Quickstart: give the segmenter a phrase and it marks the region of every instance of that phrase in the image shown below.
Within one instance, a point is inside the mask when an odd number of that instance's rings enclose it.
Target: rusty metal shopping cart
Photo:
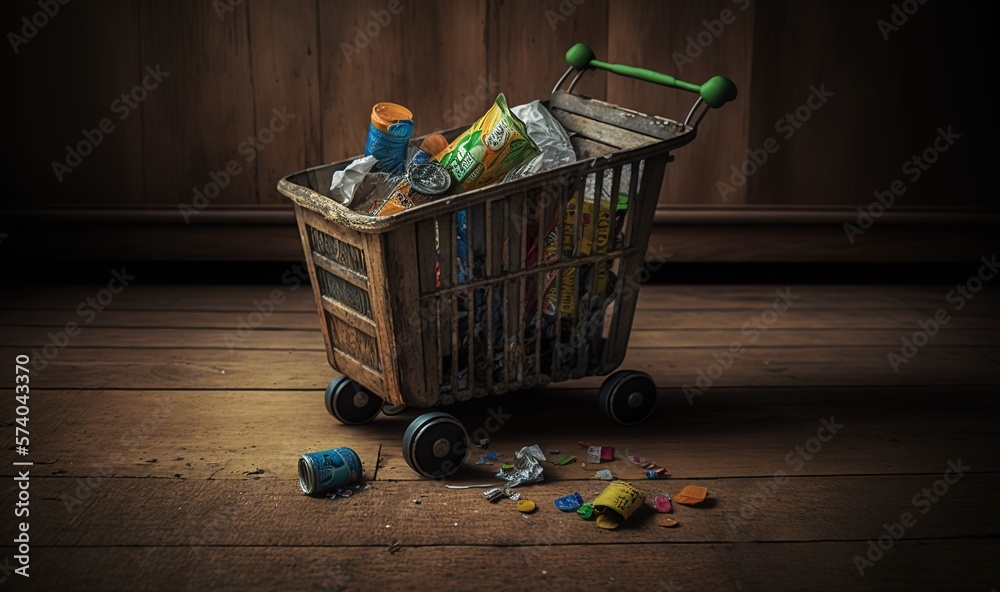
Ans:
[[[657,72],[596,61],[588,48],[579,43],[566,54],[570,65],[545,105],[569,133],[579,161],[530,176],[441,199],[384,218],[352,211],[330,198],[331,176],[351,163],[351,159],[298,172],[279,181],[278,190],[293,201],[331,367],[344,374],[329,383],[325,398],[328,411],[344,424],[362,424],[382,413],[398,412],[403,406],[430,407],[592,375],[608,375],[599,394],[602,408],[614,421],[627,425],[644,421],[655,407],[656,385],[646,373],[625,370],[613,373],[624,360],[638,294],[637,272],[642,268],[665,166],[672,150],[691,142],[706,112],[736,98],[735,84],[718,76],[699,86]],[[581,75],[593,67],[696,93],[698,97],[683,123],[622,108],[572,93]],[[403,453],[408,465],[425,476],[452,475],[465,459],[469,438],[462,424],[444,412],[429,412],[413,420],[403,437]],[[450,142],[464,127],[442,132]],[[578,71],[566,91],[559,89],[574,70]]]

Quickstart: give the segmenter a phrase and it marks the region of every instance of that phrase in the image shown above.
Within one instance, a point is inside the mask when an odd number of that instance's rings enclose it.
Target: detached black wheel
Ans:
[[[642,372],[625,370],[617,372],[606,379],[601,388],[600,395],[600,404],[605,413],[614,421],[622,425],[635,425],[643,422],[648,419],[655,407],[657,394],[656,385],[650,376]]]
[[[340,422],[349,425],[358,425],[370,422],[377,417],[383,406],[384,401],[379,397],[345,376],[341,376],[332,380],[327,387],[325,395],[325,404],[328,412]]]
[[[403,435],[402,448],[404,459],[411,468],[422,476],[430,478],[443,478],[456,473],[465,460],[469,445],[469,438],[463,425],[451,415],[441,412],[432,412],[421,415],[411,422]]]

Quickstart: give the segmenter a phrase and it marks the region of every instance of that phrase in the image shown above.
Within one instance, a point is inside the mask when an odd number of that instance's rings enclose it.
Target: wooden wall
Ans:
[[[403,103],[414,110],[419,134],[476,119],[500,89],[515,103],[546,96],[564,67],[563,54],[573,42],[584,41],[606,60],[645,66],[700,83],[713,74],[728,74],[741,87],[738,101],[705,120],[696,143],[679,152],[667,176],[662,204],[862,205],[897,178],[909,186],[896,205],[987,205],[993,194],[981,190],[992,154],[983,147],[995,126],[976,61],[992,38],[975,4],[956,8],[940,1],[925,4],[885,41],[876,21],[891,18],[892,2],[763,0],[546,0],[437,1],[433,0],[89,0],[65,5],[25,43],[3,49],[5,99],[4,205],[103,205],[177,207],[234,160],[241,170],[211,203],[245,205],[282,203],[274,187],[279,177],[305,167],[350,156],[362,150],[370,105],[383,99]],[[682,118],[693,97],[676,91],[591,72],[578,90],[645,112]],[[900,172],[903,161],[932,144],[938,127],[950,126],[963,136],[920,180],[911,182]],[[106,116],[116,127],[74,171],[58,182],[51,165]],[[812,87],[824,87],[835,94],[787,139],[775,130],[775,123],[806,101]],[[147,65],[170,73],[124,120],[112,102],[141,82]],[[251,161],[240,145],[270,122],[274,109],[295,116]],[[744,184],[731,183],[731,170],[772,137],[781,146]],[[37,0],[3,2],[4,31],[20,34],[24,21],[39,10]],[[727,19],[717,37],[704,24]],[[735,190],[721,196],[718,181],[730,182]],[[691,45],[700,36],[710,44]]]

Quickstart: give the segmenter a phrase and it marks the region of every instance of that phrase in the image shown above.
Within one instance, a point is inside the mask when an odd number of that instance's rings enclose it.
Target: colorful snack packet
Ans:
[[[676,495],[672,500],[676,503],[686,505],[695,505],[705,501],[708,492],[706,487],[700,486],[688,485],[683,488],[680,493]]]
[[[597,516],[597,526],[606,529],[613,529],[618,527],[640,507],[642,506],[645,500],[645,496],[643,492],[628,482],[622,481],[615,481],[608,485],[597,497],[593,502],[594,512]]]
[[[455,194],[484,187],[500,180],[512,169],[540,155],[540,150],[527,133],[524,123],[509,110],[504,93],[500,93],[487,113],[458,137],[433,159],[449,170],[454,179],[451,193]]]

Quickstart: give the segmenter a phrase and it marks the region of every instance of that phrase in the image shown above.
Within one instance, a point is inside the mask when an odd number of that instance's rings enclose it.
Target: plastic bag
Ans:
[[[505,177],[505,182],[541,172],[559,166],[575,162],[577,159],[568,134],[555,117],[536,99],[535,101],[514,107],[510,110],[524,123],[529,137],[535,142],[541,153],[533,159],[511,170]]]
[[[346,206],[350,206],[353,200],[357,186],[364,180],[366,175],[376,164],[375,156],[365,156],[350,163],[344,170],[336,171],[332,175],[330,191],[332,199]]]

